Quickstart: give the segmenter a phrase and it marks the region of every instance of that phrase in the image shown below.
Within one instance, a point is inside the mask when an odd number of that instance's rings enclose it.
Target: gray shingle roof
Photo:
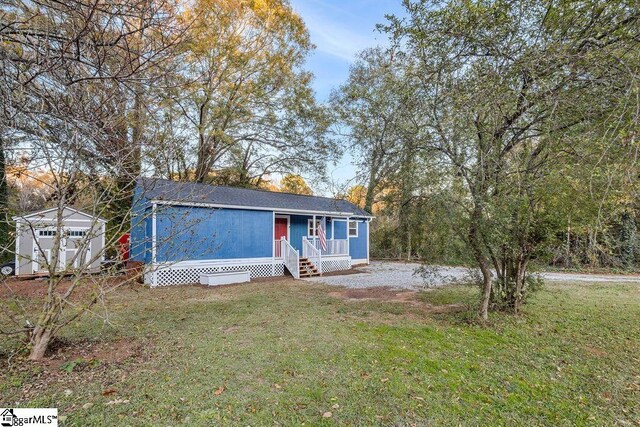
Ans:
[[[251,208],[264,208],[277,210],[306,211],[320,213],[338,213],[352,216],[371,217],[371,214],[348,201],[324,197],[302,195],[251,189],[212,185],[189,182],[178,182],[164,179],[146,178],[140,178],[138,184],[144,197],[150,200],[156,200],[176,202],[205,203],[226,206],[233,206]]]

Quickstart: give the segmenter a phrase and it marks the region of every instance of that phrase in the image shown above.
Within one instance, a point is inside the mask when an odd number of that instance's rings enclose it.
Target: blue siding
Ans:
[[[347,237],[347,221],[335,221],[334,226],[335,239],[346,239]]]
[[[367,226],[366,221],[362,220],[358,220],[358,237],[350,237],[349,242],[349,254],[352,259],[367,259]]]
[[[289,241],[293,247],[302,253],[302,237],[307,236],[308,232],[308,219],[312,218],[309,216],[296,215],[291,215],[290,220],[290,232]]]
[[[271,257],[273,245],[273,212],[236,209],[218,209],[199,207],[169,206],[158,205],[156,214],[157,241],[157,262],[174,262],[186,260],[199,260]],[[132,210],[130,256],[130,260],[151,263],[152,214],[150,203],[141,193],[140,189],[136,187]],[[308,221],[313,215],[290,215],[289,239],[293,247],[302,252],[302,237],[308,235]],[[352,259],[367,259],[367,228],[365,220],[358,220],[359,234],[357,238],[349,238],[349,252]],[[327,238],[343,239],[347,238],[347,222],[342,220],[327,222]]]
[[[144,249],[144,263],[151,263],[152,259],[153,232],[152,207],[145,210],[145,215],[144,219],[145,225],[145,230],[144,239],[141,243],[141,245]]]
[[[263,211],[185,207],[159,207],[156,215],[157,239],[157,262],[172,262],[186,260],[228,259],[241,258],[272,257],[273,242],[273,212]]]
[[[289,240],[293,247],[301,252],[302,252],[302,237],[308,237],[308,221],[312,219],[314,216],[300,215],[291,215],[290,220],[290,233]],[[343,231],[343,237],[335,237],[345,239],[346,237],[346,222],[336,222],[334,227],[338,228],[342,227]],[[332,239],[332,229],[331,222],[327,222],[326,227],[327,239]],[[323,217],[317,216],[316,219],[319,220]],[[338,234],[337,230],[335,234]]]
[[[130,259],[133,261],[144,262],[146,257],[145,250],[150,247],[150,242],[145,236],[151,236],[151,220],[150,209],[148,205],[148,200],[141,195],[141,189],[137,186],[134,193],[132,208],[131,228],[130,233]]]

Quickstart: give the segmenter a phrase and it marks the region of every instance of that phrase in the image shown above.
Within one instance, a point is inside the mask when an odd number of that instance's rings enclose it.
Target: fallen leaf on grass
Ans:
[[[277,389],[281,389],[281,386],[278,384],[274,384],[274,387]]]
[[[225,390],[224,386],[220,386],[219,388],[214,391],[214,395],[217,396],[218,396],[223,393],[224,389]]]
[[[324,418],[328,418],[332,417],[332,412],[326,411],[328,412],[323,413],[322,417]]]
[[[109,395],[117,393],[117,390],[113,388],[108,388],[110,389],[107,389],[102,392],[102,396],[109,396]]]

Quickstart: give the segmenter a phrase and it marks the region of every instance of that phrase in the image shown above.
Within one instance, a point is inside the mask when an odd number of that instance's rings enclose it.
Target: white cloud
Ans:
[[[377,42],[373,37],[368,38],[344,28],[325,22],[311,21],[307,21],[308,26],[312,37],[312,41],[316,44],[318,50],[338,57],[350,62],[354,59],[356,53],[366,48],[374,46]]]
[[[317,1],[312,4],[299,0],[293,2],[294,8],[303,18],[309,30],[312,42],[316,45],[318,51],[329,54],[349,62],[353,61],[356,53],[364,49],[377,45],[380,34],[376,34],[368,22],[364,28],[353,25],[358,22],[358,17],[346,9],[321,1]]]

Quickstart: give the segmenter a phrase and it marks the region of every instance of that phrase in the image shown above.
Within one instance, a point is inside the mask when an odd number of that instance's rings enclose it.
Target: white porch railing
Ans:
[[[347,239],[332,239],[326,241],[327,245],[326,250],[321,250],[321,248],[320,240],[317,238],[310,241],[316,249],[320,250],[322,255],[348,255],[348,243]]]
[[[289,271],[295,279],[300,279],[299,264],[299,255],[296,249],[283,237],[280,241],[280,245],[276,245],[276,247],[279,247],[281,255],[284,261],[284,264]]]
[[[274,258],[282,258],[282,248],[281,241],[282,240],[278,239],[274,241]]]
[[[304,236],[302,239],[303,258],[308,258],[317,268],[321,275],[322,273],[322,255],[320,250],[314,246],[315,245]]]

